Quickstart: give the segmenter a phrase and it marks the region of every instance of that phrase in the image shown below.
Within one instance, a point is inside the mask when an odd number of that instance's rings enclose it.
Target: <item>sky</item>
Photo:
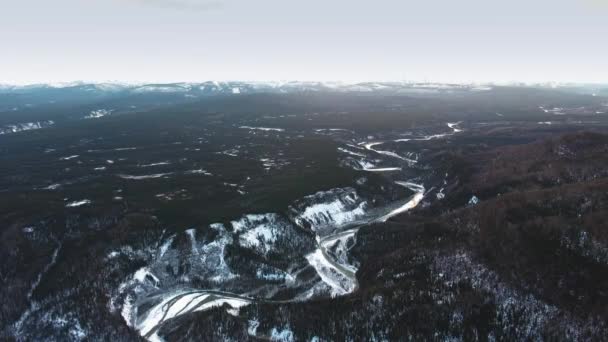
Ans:
[[[427,0],[421,1],[397,0],[128,0],[0,0],[0,83],[22,84],[78,81],[167,82],[194,82],[210,80],[273,81],[283,80],[356,82],[360,81],[523,82],[608,82],[608,0]]]

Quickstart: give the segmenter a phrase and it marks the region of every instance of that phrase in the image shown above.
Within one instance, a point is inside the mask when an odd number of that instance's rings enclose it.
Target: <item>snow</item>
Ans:
[[[185,87],[178,85],[145,85],[131,90],[136,93],[155,92],[169,93],[184,92],[188,91],[189,89]]]
[[[260,323],[257,319],[253,319],[255,320],[249,320],[248,323],[248,327],[247,331],[250,336],[256,336],[258,327],[259,327]]]
[[[315,132],[322,132],[326,131],[333,132],[341,132],[339,131],[348,132],[353,132],[352,130],[341,128],[325,128],[321,129],[315,129]]]
[[[460,123],[461,122],[457,122],[455,123],[447,123],[448,127],[452,129],[454,133],[458,133],[463,131],[463,130],[457,127]]]
[[[77,207],[90,204],[91,202],[91,201],[87,199],[83,199],[85,200],[75,201],[71,202],[66,204],[66,207]]]
[[[256,225],[261,224],[269,220],[271,215],[277,215],[275,214],[249,214],[238,220],[232,221],[231,220],[231,224],[235,233],[243,232],[247,230],[251,227]]]
[[[125,179],[134,180],[139,180],[152,179],[164,177],[172,174],[174,173],[156,173],[158,174],[142,175],[138,176],[134,175],[118,174],[118,177]]]
[[[385,222],[390,218],[397,215],[410,210],[416,207],[421,200],[423,199],[424,195],[423,193],[416,193],[413,197],[412,199],[402,206],[394,210],[383,216],[378,219],[379,222]]]
[[[88,115],[83,118],[88,119],[100,118],[108,115],[112,113],[112,110],[100,109],[99,110],[95,110],[91,111]]]
[[[232,88],[232,93],[235,94],[239,94],[241,93],[240,88],[236,87],[234,88]]]
[[[42,189],[47,190],[55,190],[59,188],[60,186],[61,188],[61,184],[57,183],[53,184],[52,184]]]
[[[362,150],[366,150],[363,147],[352,144],[347,144],[345,145],[354,149]]]
[[[147,267],[142,267],[135,272],[133,276],[133,279],[142,283],[150,282],[151,279],[154,283],[154,285],[158,284],[159,283],[159,279],[152,273],[150,271]]]
[[[280,330],[274,327],[271,331],[270,341],[285,342],[293,342],[294,340],[294,335],[292,331],[288,328],[285,328]]]
[[[274,244],[281,233],[285,232],[285,224],[278,214],[271,213],[267,214],[252,214],[246,215],[239,220],[231,221],[232,226],[235,233],[242,233],[239,237],[239,241],[242,246],[255,249],[263,254],[265,254],[272,250]]]
[[[547,109],[542,106],[539,106],[539,110],[540,109],[545,113],[550,113],[556,115],[565,115],[564,110],[564,108],[556,107],[555,107],[551,109]]]
[[[341,296],[350,293],[356,289],[356,279],[353,279],[340,270],[329,261],[325,256],[322,250],[319,248],[310,254],[306,255],[306,258],[309,263],[316,271],[324,283],[330,286],[332,290],[331,293],[332,296]]]
[[[195,170],[191,170],[185,171],[185,174],[202,174],[208,176],[212,176],[213,174],[203,169],[193,169]]]
[[[584,230],[578,232],[571,235],[563,235],[560,240],[560,245],[574,252],[578,255],[581,255],[600,264],[608,265],[608,248],[603,243],[596,239],[588,232]]]
[[[49,120],[45,121],[22,123],[12,124],[0,126],[0,135],[20,132],[25,131],[34,130],[44,128],[53,125],[55,121]]]
[[[260,162],[262,162],[262,165],[266,171],[270,170],[272,168],[279,169],[291,163],[283,160],[274,160],[270,158],[260,158]]]
[[[223,151],[219,152],[215,152],[218,154],[222,154],[227,155],[233,157],[238,157],[239,150],[237,149],[230,149],[228,150]]]
[[[166,296],[157,304],[150,309],[143,315],[138,317],[135,326],[141,336],[147,337],[153,334],[158,326],[164,322],[181,315],[193,312],[202,311],[227,304],[233,308],[237,309],[246,305],[250,304],[251,300],[229,296],[223,296],[203,291],[179,291]]]
[[[470,90],[473,91],[489,91],[493,89],[492,87],[484,86],[477,86],[475,87],[471,87]]]
[[[474,195],[473,195],[470,200],[469,199],[468,205],[470,205],[470,206],[478,204],[480,201],[478,197]]]
[[[330,202],[317,203],[307,207],[305,210],[296,217],[296,223],[301,226],[303,226],[305,221],[311,225],[313,230],[316,230],[319,226],[327,224],[333,224],[338,226],[352,222],[366,213],[367,201],[362,201],[352,209],[349,209],[342,199],[338,198]],[[353,198],[345,201],[352,201],[348,204],[354,204],[358,198],[355,193]]]
[[[374,151],[372,150],[373,146],[375,146],[383,144],[383,142],[370,142],[366,143],[362,143],[365,149]]]
[[[344,148],[339,147],[338,150],[338,151],[349,154],[353,156],[362,157],[367,157],[364,154],[351,151]]]
[[[133,301],[132,296],[128,295],[125,300],[121,311],[121,315],[127,324],[128,326],[132,326],[133,322]]]
[[[391,151],[377,150],[372,147],[379,145],[384,144],[384,142],[372,142],[370,143],[365,143],[364,146],[366,149],[377,153],[380,154],[388,156],[402,160],[412,164],[417,162],[418,161],[414,160],[403,157],[396,153]],[[404,139],[398,139],[401,141]]]
[[[162,258],[169,248],[173,242],[175,235],[173,235],[164,242],[160,247],[158,253],[158,257],[159,259]]]
[[[436,197],[439,201],[440,200],[445,198],[444,188],[442,188],[438,191],[440,192],[437,192]]]
[[[459,123],[461,122],[457,122],[455,123],[447,123],[448,127],[453,130],[452,131],[451,133],[445,133],[429,135],[421,137],[415,138],[405,138],[393,140],[395,142],[399,142],[420,141],[428,141],[430,140],[442,138],[453,135],[457,133],[463,132],[464,130],[460,128],[458,128]],[[372,147],[375,145],[371,145]]]
[[[372,169],[376,167],[377,166],[373,163],[368,161],[368,160],[362,159],[364,160],[358,160],[357,163],[359,166],[359,170],[363,170]]]
[[[403,169],[399,167],[387,167],[385,168],[363,168],[364,171],[373,172],[383,172],[396,171],[400,171]]]
[[[494,314],[498,319],[498,329],[511,331],[513,335],[513,340],[540,341],[546,339],[545,335],[548,327],[554,326],[556,321],[560,323],[559,329],[563,331],[581,331],[579,321],[570,314],[559,309],[555,306],[530,293],[526,293],[502,280],[502,277],[481,263],[477,262],[475,258],[467,253],[460,251],[453,255],[440,256],[433,259],[432,274],[441,275],[437,280],[449,287],[460,286],[456,284],[466,284],[477,291],[481,291],[490,295],[490,299],[496,306]],[[443,296],[439,298],[449,303],[454,297]],[[577,338],[564,338],[568,340],[577,340]]]
[[[118,251],[113,251],[109,253],[108,252],[107,259],[112,259],[120,255],[120,252]]]
[[[224,257],[227,246],[233,243],[264,253],[271,252],[278,240],[282,242],[283,224],[291,225],[289,220],[273,213],[245,215],[231,222],[233,232],[227,232],[221,223],[210,226],[218,231],[214,241],[208,242],[194,229],[185,230],[180,237],[189,239],[181,249],[174,243],[176,235],[161,240],[155,245],[156,249],[150,249],[152,261],[132,274],[130,280],[141,284],[130,285],[129,292],[122,291],[120,298],[124,298],[123,317],[148,340],[158,339],[156,328],[165,321],[188,312],[204,310],[227,303],[234,307],[228,313],[237,314],[238,308],[251,302],[248,298],[214,291],[197,290],[187,290],[188,283],[197,284],[194,279],[204,279],[204,284],[212,283],[211,288],[226,288],[221,285],[227,280],[232,280],[229,284],[239,283],[241,276],[232,272]],[[368,204],[352,187],[319,192],[306,197],[290,207],[289,219],[304,227],[309,227],[317,233],[317,249],[306,255],[305,259],[320,276],[314,278],[317,284],[311,284],[315,289],[311,294],[329,294],[333,296],[343,295],[355,291],[358,285],[355,275],[357,268],[349,259],[349,251],[356,241],[357,228],[353,224],[347,232],[339,228],[363,219],[367,214]],[[255,270],[256,284],[265,281],[269,282],[296,283],[293,273],[272,267]],[[396,183],[417,192],[406,203],[386,214],[387,218],[415,207],[424,196],[425,186],[409,182]],[[178,259],[188,263],[192,267],[175,278],[165,270]],[[288,341],[294,338],[292,330],[278,328],[273,331],[271,340]],[[337,150],[350,156],[365,157],[365,151],[359,147],[338,148]],[[136,179],[159,178],[169,174],[136,175],[118,175],[125,179]],[[398,171],[400,167],[374,167],[369,167],[371,172]],[[259,322],[252,320],[247,331],[252,335],[258,334]],[[163,165],[168,162],[140,165],[140,167]],[[174,287],[174,281],[179,281],[179,288]],[[322,234],[319,228],[328,228]],[[265,128],[242,126],[251,129]],[[207,172],[201,169],[199,173]]]
[[[424,192],[425,190],[423,185],[407,182],[396,182],[397,184],[405,186],[414,191],[417,191],[412,198],[408,200],[405,204],[393,210],[377,219],[378,222],[385,222],[392,217],[408,211],[416,207],[424,197]]]
[[[218,232],[218,236],[215,240],[200,247],[200,259],[201,271],[207,273],[208,280],[219,283],[237,277],[232,272],[230,268],[226,262],[224,257],[225,251],[227,245],[233,243],[232,237],[226,230],[223,224],[220,223],[210,224],[210,227]]]
[[[395,184],[405,187],[413,191],[422,192],[426,191],[423,185],[410,182],[406,181],[395,181]]]
[[[152,163],[148,164],[139,165],[139,167],[151,167],[164,165],[168,165],[171,163],[167,161],[163,161],[163,162]]]
[[[357,269],[354,265],[349,264],[348,255],[349,250],[356,241],[356,235],[359,229],[359,227],[340,232],[320,240],[319,245],[324,251],[331,251],[333,262],[337,264],[352,276],[356,273]]]
[[[76,321],[69,330],[69,334],[73,342],[74,341],[80,341],[84,340],[87,335],[86,331],[81,327],[80,322]]]
[[[256,278],[259,279],[271,281],[278,281],[283,282],[292,283],[296,280],[295,279],[292,275],[287,273],[280,270],[278,270],[274,273],[270,272],[264,272],[264,270],[260,269],[259,268],[256,272]]]
[[[192,229],[188,229],[184,232],[189,236],[191,243],[191,250],[193,255],[194,255],[198,254],[196,236],[196,232],[194,228],[190,228]]]
[[[277,232],[273,230],[267,226],[260,226],[248,231],[240,236],[240,240],[241,244],[248,247],[252,247],[260,249],[267,252],[271,249],[272,245],[277,239]]]
[[[269,131],[273,131],[282,132],[285,130],[281,128],[277,128],[259,127],[245,126],[241,126],[238,128],[245,129],[254,130]]]
[[[189,239],[191,247],[189,253],[187,247],[184,254],[177,257],[184,258],[191,267],[177,278],[166,270],[167,266],[176,261],[176,253],[180,253],[184,250],[173,244],[176,234],[158,242],[156,250],[148,250],[154,259],[147,265],[140,268],[118,287],[117,294],[112,298],[123,298],[122,315],[129,324],[139,331],[142,336],[151,341],[160,338],[154,334],[156,326],[159,322],[188,312],[203,310],[226,303],[232,306],[230,314],[238,314],[238,308],[249,303],[250,299],[228,294],[224,295],[215,291],[206,291],[169,288],[175,285],[175,280],[184,284],[188,283],[193,276],[201,277],[209,281],[219,283],[236,277],[231,271],[224,259],[225,249],[227,245],[233,242],[231,235],[227,232],[222,224],[217,223],[209,226],[218,232],[216,239],[208,243],[198,240],[195,228],[188,229],[183,232]]]
[[[317,235],[318,247],[315,251],[309,254],[305,257],[308,262],[315,270],[323,283],[329,286],[331,296],[340,296],[353,292],[358,286],[357,280],[355,275],[357,270],[355,266],[349,264],[348,257],[348,252],[360,227],[356,227],[351,229],[332,234],[324,237]],[[375,220],[379,222],[383,222],[394,216],[412,209],[417,206],[424,197],[425,189],[423,185],[410,182],[396,182],[397,184],[408,188],[417,192],[407,202],[391,211],[387,214]],[[314,208],[320,205],[328,205],[322,202],[306,209]],[[356,197],[354,196],[349,198],[351,202],[356,202]],[[339,207],[335,202],[331,202],[335,205]],[[313,295],[312,291],[309,295]]]
[[[437,134],[425,136],[421,138],[411,138],[397,139],[393,141],[395,142],[399,142],[418,141],[427,141],[435,139],[444,138],[444,137],[452,135],[454,133],[444,133],[440,134]]]
[[[51,259],[50,261],[38,275],[28,291],[27,296],[28,300],[30,300],[34,292],[40,283],[42,279],[42,278],[50,269],[50,268],[54,266],[57,260],[57,258],[62,247],[62,244],[58,242],[59,244],[52,254]]]

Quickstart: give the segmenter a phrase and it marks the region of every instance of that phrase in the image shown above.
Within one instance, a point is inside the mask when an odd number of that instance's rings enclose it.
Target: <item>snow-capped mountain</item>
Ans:
[[[207,81],[198,83],[129,83],[111,82],[95,83],[77,82],[22,85],[0,85],[0,92],[26,92],[43,90],[64,89],[87,91],[140,93],[187,93],[203,95],[224,94],[277,93],[320,92],[380,92],[395,93],[477,91],[488,90],[492,88],[486,85],[462,84],[419,83],[405,82],[366,82],[356,83],[299,81],[277,82]]]

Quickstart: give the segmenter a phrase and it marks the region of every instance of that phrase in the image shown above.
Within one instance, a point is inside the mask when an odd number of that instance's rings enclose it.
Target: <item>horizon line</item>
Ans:
[[[41,86],[47,86],[66,87],[91,84],[118,84],[130,86],[137,86],[157,84],[162,85],[197,84],[213,82],[222,83],[258,83],[262,84],[275,83],[283,84],[294,83],[313,83],[330,84],[353,85],[367,83],[419,84],[472,85],[560,85],[608,85],[608,81],[588,81],[582,80],[560,81],[549,80],[527,81],[514,80],[504,81],[475,81],[471,80],[467,81],[462,80],[458,81],[438,80],[425,79],[417,80],[412,79],[398,80],[345,80],[298,80],[300,79],[262,80],[227,79],[221,80],[209,79],[205,80],[173,81],[155,81],[151,80],[145,81],[123,80],[84,80],[62,81],[19,82],[6,82],[0,81],[0,86],[26,87]]]

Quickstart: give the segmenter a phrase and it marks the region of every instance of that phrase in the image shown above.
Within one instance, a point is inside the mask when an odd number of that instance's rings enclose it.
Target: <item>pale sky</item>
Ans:
[[[0,0],[0,83],[28,83],[77,81],[190,82],[213,80],[279,80],[364,81],[428,80],[450,82],[559,81],[608,82],[608,0],[429,0],[419,1],[397,0],[114,0]]]

